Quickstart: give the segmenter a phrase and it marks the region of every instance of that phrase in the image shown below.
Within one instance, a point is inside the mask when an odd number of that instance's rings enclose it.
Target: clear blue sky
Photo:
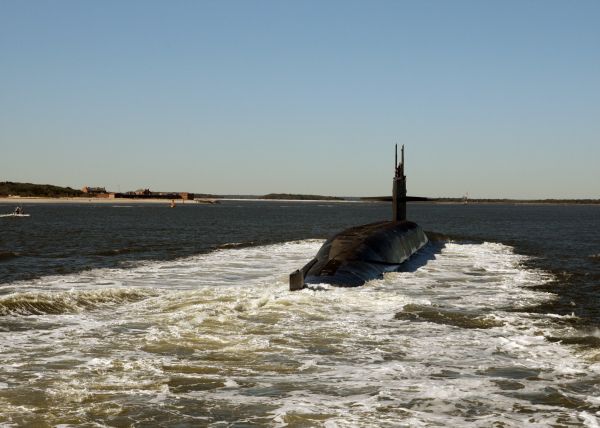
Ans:
[[[409,194],[426,196],[525,197],[600,198],[600,1],[478,1],[226,1],[124,1],[0,0],[0,179],[74,186],[97,185],[121,191],[139,188],[231,194],[262,194],[270,192],[310,193],[336,195],[382,195],[391,192],[394,142],[406,144]]]

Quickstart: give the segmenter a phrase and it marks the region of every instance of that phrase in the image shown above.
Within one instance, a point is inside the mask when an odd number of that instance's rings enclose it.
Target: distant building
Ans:
[[[105,187],[94,187],[86,186],[82,188],[82,192],[88,194],[88,195],[92,195],[107,194]]]
[[[135,191],[130,191],[123,193],[117,193],[113,192],[105,194],[107,198],[115,199],[119,198],[138,199],[169,199],[194,200],[195,196],[194,193],[184,192],[174,193],[176,192],[152,192],[148,189],[139,189]]]

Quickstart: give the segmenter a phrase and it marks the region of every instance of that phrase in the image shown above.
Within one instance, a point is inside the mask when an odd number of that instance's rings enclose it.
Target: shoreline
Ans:
[[[16,205],[27,204],[101,204],[127,205],[132,204],[165,204],[170,205],[172,199],[155,199],[151,198],[141,199],[114,198],[116,199],[102,198],[70,197],[59,197],[55,198],[49,197],[0,197],[0,204],[12,204]],[[217,204],[221,201],[250,202],[254,201],[280,203],[285,202],[296,203],[300,202],[315,203],[346,203],[369,202],[371,201],[349,200],[306,200],[284,199],[262,199],[258,198],[254,199],[244,198],[196,198],[198,199],[184,201],[180,199],[174,199],[177,205]]]
[[[12,204],[16,205],[29,204],[100,204],[126,205],[135,204],[161,204],[170,205],[172,199],[133,199],[119,198],[115,199],[105,198],[67,197],[60,197],[56,198],[48,197],[0,197],[0,204]],[[198,199],[184,201],[176,198],[175,202],[177,205],[196,204],[211,204],[219,199]]]
[[[108,204],[117,205],[161,204],[170,205],[172,199],[136,199],[118,198],[114,199],[104,198],[70,197],[0,197],[0,204],[5,205],[44,204],[97,204],[104,205]],[[175,199],[176,205],[204,205],[217,204],[221,201],[250,202],[255,201],[261,202],[286,203],[391,203],[387,201],[342,200],[313,200],[283,199],[264,199],[258,198],[254,199],[244,198],[200,198],[192,200],[187,200]],[[551,201],[553,202],[525,201],[512,201],[473,201],[466,204],[462,202],[446,201],[409,201],[408,204],[460,205],[537,205],[577,205],[600,206],[600,203],[586,203]]]

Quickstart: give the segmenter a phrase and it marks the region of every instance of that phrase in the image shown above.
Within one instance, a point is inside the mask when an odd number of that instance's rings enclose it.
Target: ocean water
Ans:
[[[600,206],[492,205],[454,205],[410,204],[409,216],[429,231],[433,240],[400,271],[349,290],[319,285],[296,293],[288,292],[288,274],[311,259],[327,236],[345,227],[388,218],[389,204],[228,201],[216,206],[189,204],[173,209],[161,206],[29,205],[30,218],[0,220],[0,424],[8,426],[313,426],[336,427],[375,426],[599,426],[600,409]]]

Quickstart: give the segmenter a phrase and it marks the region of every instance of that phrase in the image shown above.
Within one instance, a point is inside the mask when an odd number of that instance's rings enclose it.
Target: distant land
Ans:
[[[338,201],[347,200],[347,198],[329,196],[315,195],[296,194],[278,193],[271,193],[258,198],[263,199],[288,200],[331,200]]]
[[[15,197],[56,198],[71,198],[76,197],[89,198],[98,196],[68,187],[64,187],[47,184],[22,183],[6,181],[0,183],[0,198]],[[420,202],[477,204],[475,203],[518,204],[600,204],[600,199],[520,199],[498,198],[474,199],[439,197],[435,198],[415,197],[408,196],[407,201]],[[195,193],[195,198],[217,199],[228,198],[280,200],[311,200],[336,201],[391,202],[391,196],[365,197],[341,197],[305,194],[272,193],[265,195],[219,195],[199,193]]]
[[[108,191],[103,187],[92,187],[86,186],[79,191],[70,187],[63,187],[46,184],[22,183],[5,181],[7,182],[0,182],[0,197],[24,197],[47,198],[76,198],[78,197],[90,199],[136,199],[140,200],[149,199],[180,199],[184,200],[205,199],[217,199],[221,196],[205,194],[195,194],[187,192],[153,192],[148,189],[139,189],[122,193]]]
[[[549,204],[600,204],[600,199],[521,199],[499,198],[482,198],[478,199],[472,198],[467,199],[463,197],[458,198],[440,197],[435,198],[415,197],[407,196],[407,201],[417,202],[454,203],[470,204],[474,203],[493,204]],[[365,201],[388,202],[392,202],[392,196],[382,196],[380,197],[361,197],[360,200]]]
[[[27,197],[48,197],[52,198],[67,197],[81,197],[85,195],[81,190],[77,190],[70,187],[63,187],[46,184],[18,183],[6,181],[8,182],[0,182],[0,197],[16,196]]]

